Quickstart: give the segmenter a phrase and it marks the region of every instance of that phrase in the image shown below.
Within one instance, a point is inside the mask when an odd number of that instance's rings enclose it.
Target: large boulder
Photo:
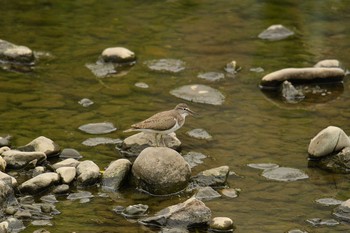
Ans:
[[[147,225],[154,225],[162,227],[177,228],[189,228],[193,226],[197,226],[201,225],[206,226],[208,225],[211,218],[211,210],[201,201],[195,198],[190,198],[184,202],[176,205],[170,206],[160,211],[151,217],[144,218],[139,220],[140,223]]]
[[[47,159],[45,153],[38,151],[29,152],[16,150],[11,150],[11,149],[7,147],[3,147],[0,149],[0,153],[3,158],[6,162],[8,168],[19,169],[25,167],[31,163],[35,165],[39,164]]]
[[[118,190],[125,180],[131,168],[131,163],[129,160],[125,159],[120,159],[110,163],[110,164],[103,174],[102,181],[102,185],[104,189],[115,191]]]
[[[308,149],[308,153],[309,153],[311,157],[320,157],[332,154],[340,151],[341,150],[346,147],[350,147],[350,140],[343,130],[338,127],[333,126],[329,126],[321,131],[312,139],[311,140]]]
[[[53,172],[49,172],[47,173],[41,174],[30,179],[26,181],[19,186],[20,193],[36,194],[46,189],[59,182],[60,178],[58,174]]]
[[[38,152],[42,152],[46,154],[48,158],[49,157],[56,156],[60,151],[60,147],[55,142],[48,138],[43,136],[39,136],[39,137],[35,139],[26,145],[18,148],[19,149],[17,150],[33,152],[32,151]]]
[[[152,194],[161,195],[176,193],[184,189],[188,184],[191,174],[191,170],[189,165],[177,151],[164,147],[148,147],[142,151],[135,161],[132,167],[132,173],[138,187]]]
[[[79,163],[79,164],[77,167],[77,180],[80,185],[84,186],[88,186],[96,184],[99,180],[100,176],[100,170],[98,166],[92,161],[91,160],[87,160]]]

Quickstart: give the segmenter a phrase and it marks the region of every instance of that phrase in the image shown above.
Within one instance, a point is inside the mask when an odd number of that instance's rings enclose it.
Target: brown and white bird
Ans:
[[[159,145],[158,142],[157,137],[160,133],[162,139],[162,136],[174,132],[180,128],[184,125],[186,116],[195,114],[185,103],[179,103],[174,109],[157,113],[145,120],[138,123],[133,124],[130,129],[125,130],[124,132],[139,131],[149,133],[154,133],[157,145]],[[165,145],[164,142],[163,140],[163,145]]]

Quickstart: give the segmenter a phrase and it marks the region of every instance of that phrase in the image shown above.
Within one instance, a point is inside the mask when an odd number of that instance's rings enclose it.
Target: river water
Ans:
[[[179,102],[186,102],[169,94],[172,89],[189,84],[204,84],[220,90],[225,96],[225,102],[218,106],[187,102],[200,115],[195,118],[188,117],[185,126],[176,132],[183,145],[182,154],[195,150],[206,155],[204,162],[191,170],[193,174],[211,168],[226,165],[238,175],[228,177],[228,187],[242,189],[238,198],[223,197],[204,202],[212,211],[213,216],[225,216],[233,219],[237,227],[236,232],[284,232],[297,228],[311,232],[342,232],[350,230],[350,225],[342,223],[336,226],[315,227],[306,221],[313,218],[332,219],[332,207],[325,207],[315,203],[316,199],[329,197],[344,200],[349,199],[349,176],[333,174],[308,166],[307,149],[310,139],[328,125],[337,125],[349,134],[350,99],[349,84],[346,76],[341,90],[331,90],[335,93],[329,97],[317,96],[295,104],[287,104],[278,97],[272,97],[262,92],[257,85],[265,74],[287,67],[309,67],[323,59],[338,59],[346,68],[350,63],[350,3],[346,1],[329,0],[321,1],[260,1],[256,0],[238,1],[179,0],[151,1],[122,0],[118,1],[46,1],[18,1],[0,0],[0,38],[16,44],[27,45],[41,56],[32,72],[15,72],[0,70],[0,135],[13,135],[12,146],[24,145],[40,135],[48,137],[64,148],[75,148],[87,159],[93,160],[102,170],[112,161],[123,157],[113,145],[85,146],[81,143],[92,136],[80,131],[78,127],[86,123],[112,122],[119,130],[103,136],[122,139],[128,136],[121,132],[132,124],[160,111],[171,109]],[[61,213],[52,219],[53,226],[45,228],[51,232],[156,232],[112,212],[113,206],[143,203],[150,206],[149,215],[161,209],[185,200],[190,196],[154,197],[129,189],[123,189],[118,193],[106,197],[98,188],[87,189],[95,195],[88,204],[60,198],[56,206]],[[137,63],[124,75],[97,78],[85,65],[94,63],[106,47],[124,46],[137,54]],[[275,163],[281,166],[300,169],[309,175],[309,179],[291,182],[280,182],[269,180],[261,176],[261,171],[247,166],[251,163]],[[178,73],[154,72],[143,63],[151,59],[178,58],[186,63],[186,69]],[[293,37],[279,41],[267,41],[259,39],[257,35],[272,24],[282,24],[296,33]],[[234,60],[243,68],[236,76],[213,82],[197,78],[198,74],[208,72],[224,72],[225,65]],[[194,128],[203,128],[214,137],[209,142],[192,138],[185,133]],[[90,98],[95,104],[84,108],[77,102],[83,98]],[[149,86],[148,90],[133,86],[137,82],[146,82]],[[32,232],[40,227],[29,226],[22,232]],[[264,72],[255,72],[250,69],[262,67]]]

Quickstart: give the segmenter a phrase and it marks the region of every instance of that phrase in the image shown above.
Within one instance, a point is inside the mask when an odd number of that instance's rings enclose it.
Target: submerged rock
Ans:
[[[81,159],[83,157],[77,150],[69,148],[66,148],[62,150],[59,156],[61,158],[66,158]]]
[[[84,99],[81,99],[78,103],[84,107],[87,107],[95,103],[91,100],[87,98],[82,98]]]
[[[223,94],[219,91],[215,89],[205,85],[200,84],[196,84],[192,85],[186,85],[171,91],[169,93],[179,98],[193,102],[200,103],[215,105],[220,105],[224,102],[225,98]]]
[[[333,198],[319,198],[321,199],[317,199],[316,202],[322,205],[326,206],[330,206],[339,205],[343,203],[344,202]]]
[[[189,152],[182,157],[185,159],[185,160],[190,166],[192,168],[198,165],[203,163],[203,161],[202,160],[207,157],[207,156],[201,153],[197,152],[189,151],[191,152]]]
[[[99,78],[103,78],[109,75],[113,74],[117,74],[117,70],[114,64],[110,63],[99,62],[99,61],[93,64],[87,64],[85,65],[95,76]]]
[[[67,196],[67,200],[74,200],[89,199],[95,196],[90,192],[86,191],[78,191],[80,192],[70,194]]]
[[[210,140],[212,139],[212,136],[205,130],[201,128],[196,128],[198,129],[194,129],[187,132],[188,135],[192,137],[197,139]]]
[[[134,162],[132,167],[132,171],[136,184],[139,188],[152,194],[161,195],[165,195],[178,192],[184,189],[188,184],[191,174],[191,170],[188,164],[179,153],[166,147],[148,147],[141,152]]]
[[[235,228],[232,219],[231,219],[227,217],[216,217],[212,219],[210,223],[210,230],[216,232],[232,232],[234,229]]]
[[[136,59],[135,53],[126,48],[122,47],[113,47],[109,48],[106,48],[102,53],[102,58],[104,62],[121,63],[127,63],[134,62]]]
[[[47,173],[41,174],[37,176],[26,181],[19,186],[19,189],[21,193],[37,194],[37,193],[42,191],[59,182],[59,176],[57,173],[49,172]]]
[[[91,138],[87,139],[81,143],[84,145],[87,146],[94,146],[110,144],[122,144],[123,141],[120,139],[116,139],[104,137],[98,137],[94,138]]]
[[[295,33],[284,26],[279,24],[277,25],[272,25],[258,35],[259,38],[262,39],[274,41],[277,40],[281,40],[293,35]]]
[[[305,97],[305,96],[301,90],[294,87],[291,82],[288,82],[287,80],[282,83],[282,95],[288,104],[289,103],[297,103],[304,99]]]
[[[309,68],[287,68],[276,71],[268,74],[263,77],[260,83],[260,87],[263,89],[278,89],[281,83],[287,80],[293,83],[294,82],[305,83],[309,82],[336,83],[342,82],[342,81],[345,76],[345,71],[339,68],[319,68],[311,67]]]
[[[104,122],[100,123],[91,123],[80,126],[79,129],[84,132],[91,134],[104,134],[112,132],[116,130],[117,130],[112,123],[107,122]]]
[[[340,224],[339,222],[333,219],[328,219],[324,220],[319,218],[315,218],[311,219],[307,219],[306,221],[312,225],[316,227],[317,226],[326,226],[330,227],[331,226],[335,226]]]
[[[208,186],[215,187],[220,187],[225,186],[226,182],[227,182],[227,178],[229,174],[229,167],[227,166],[222,166],[220,167],[211,169],[201,172],[192,178],[192,182],[196,185],[204,187]]]
[[[185,64],[183,61],[175,59],[161,59],[157,60],[150,60],[145,62],[144,64],[148,66],[151,70],[158,71],[163,71],[176,73],[181,71],[185,69]]]
[[[34,54],[32,50],[25,46],[22,46],[16,45],[7,41],[3,40],[0,39],[0,60],[4,62],[18,63],[29,64],[31,65],[34,64],[35,60]]]
[[[268,169],[263,171],[262,176],[263,176],[268,179],[272,180],[283,181],[294,181],[304,179],[306,179],[310,177],[305,173],[302,171],[298,169],[285,167],[277,167],[279,168]]]
[[[332,126],[330,126],[320,131],[313,139],[312,138],[308,147],[308,152],[310,156],[315,157],[320,157],[328,155],[334,153],[338,152],[344,148],[346,147],[350,147],[350,140],[343,130],[338,127]]]
[[[103,174],[102,179],[102,186],[103,188],[108,190],[117,191],[123,183],[127,177],[131,168],[131,163],[129,160],[125,159],[119,159],[110,163],[108,167]]]
[[[217,72],[209,72],[205,73],[201,73],[196,77],[207,80],[208,81],[217,81],[225,78],[225,75],[223,73]]]
[[[201,201],[195,198],[190,198],[184,202],[176,205],[170,206],[160,211],[151,217],[144,218],[139,220],[139,222],[146,225],[150,225],[163,226],[173,228],[188,228],[192,226],[198,226],[200,225],[207,226],[211,218],[211,210]]]
[[[277,168],[280,166],[278,164],[270,163],[259,163],[257,164],[248,164],[247,166],[251,167],[252,168],[264,170],[268,169]]]
[[[155,138],[155,134],[149,133],[140,132],[140,133],[135,134],[126,138],[123,142],[122,147],[123,152],[130,155],[136,156],[143,150],[148,147],[156,147],[157,145]],[[163,135],[162,137],[166,146],[172,149],[176,150],[180,150],[181,146],[181,141],[177,138],[175,133],[174,132],[172,133],[167,135]]]
[[[138,204],[134,205],[131,205],[125,208],[121,213],[124,216],[130,218],[135,218],[144,217],[146,214],[148,210],[148,205]]]

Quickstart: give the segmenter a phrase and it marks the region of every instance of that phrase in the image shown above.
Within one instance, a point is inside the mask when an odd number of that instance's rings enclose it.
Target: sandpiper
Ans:
[[[149,133],[155,133],[155,141],[158,147],[159,146],[157,138],[159,134],[163,140],[162,136],[174,132],[180,128],[184,125],[186,116],[188,115],[192,115],[195,113],[184,103],[179,103],[174,109],[157,113],[145,120],[138,123],[133,124],[130,129],[125,130],[124,132],[139,131]],[[164,140],[162,145],[166,146],[165,145]]]

